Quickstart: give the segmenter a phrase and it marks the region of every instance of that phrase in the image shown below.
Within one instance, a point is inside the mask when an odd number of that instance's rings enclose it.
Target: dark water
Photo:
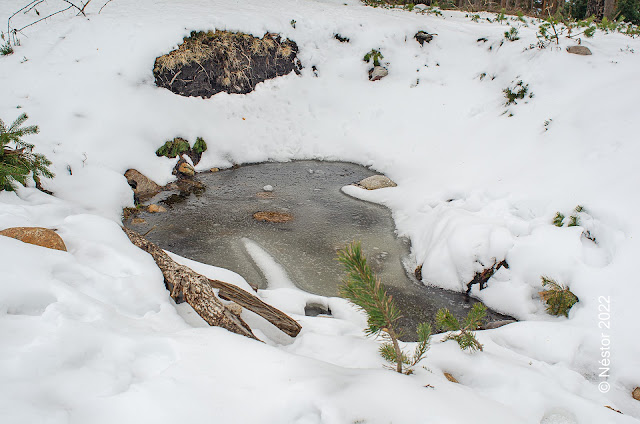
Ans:
[[[183,195],[174,194],[151,200],[164,205],[168,212],[155,214],[141,213],[146,223],[135,225],[128,221],[124,224],[141,233],[155,227],[146,237],[165,249],[193,260],[229,269],[241,275],[251,284],[265,289],[266,279],[246,251],[243,239],[249,239],[258,244],[284,268],[292,281],[303,290],[323,296],[337,296],[344,270],[336,260],[336,252],[352,241],[360,241],[370,264],[393,296],[404,317],[401,324],[406,330],[405,340],[411,340],[416,326],[421,321],[433,321],[437,310],[445,306],[458,316],[465,315],[475,301],[462,294],[422,285],[412,275],[415,264],[410,261],[410,241],[395,236],[395,227],[390,211],[385,207],[351,198],[340,191],[341,187],[375,174],[363,166],[339,162],[297,161],[288,163],[267,163],[243,166],[237,169],[197,175],[207,188],[197,194]],[[271,211],[292,214],[293,220],[283,223],[257,222],[252,215],[260,211]],[[489,320],[504,319],[502,315],[490,311]],[[273,193],[263,192],[264,185],[273,185]]]

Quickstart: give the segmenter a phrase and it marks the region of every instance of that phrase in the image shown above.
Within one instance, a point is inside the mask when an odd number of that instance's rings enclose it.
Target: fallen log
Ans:
[[[220,302],[212,289],[217,289],[219,298],[232,301],[264,318],[289,336],[294,337],[300,332],[301,326],[293,319],[281,311],[267,304],[255,296],[234,285],[222,281],[209,279],[185,266],[179,264],[172,260],[163,250],[130,229],[124,228],[125,232],[133,244],[150,253],[161,270],[165,278],[165,282],[173,297],[178,303],[183,299],[188,302],[204,320],[211,325],[220,326],[234,332],[255,338],[248,325],[238,316],[233,313]],[[221,325],[219,319],[221,315],[227,317],[231,315],[231,324],[225,321],[225,325]],[[213,312],[209,306],[204,308],[199,306],[203,302],[212,302],[215,306]],[[189,285],[194,285],[193,291],[198,287],[199,293],[189,294]],[[200,312],[204,309],[205,316]],[[250,334],[245,334],[247,330]],[[198,308],[194,304],[198,304]]]
[[[162,272],[167,287],[175,301],[182,297],[210,326],[218,326],[238,334],[257,340],[250,327],[237,315],[224,306],[216,296],[215,291],[208,278],[197,273],[185,266],[179,264],[174,261],[160,248],[132,230],[123,227],[123,230],[134,245],[150,254]]]
[[[291,337],[295,337],[299,334],[301,327],[299,323],[281,311],[266,303],[257,297],[234,285],[218,280],[209,280],[210,285],[219,290],[219,297],[225,300],[230,300],[262,317],[266,320]]]

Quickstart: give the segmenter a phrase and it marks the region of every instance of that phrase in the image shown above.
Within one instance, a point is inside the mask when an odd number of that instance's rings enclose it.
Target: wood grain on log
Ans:
[[[271,323],[285,333],[292,337],[296,337],[301,329],[300,324],[286,314],[270,305],[267,304],[255,296],[231,284],[217,280],[209,280],[209,282],[214,288],[219,289],[219,296],[226,300],[230,300],[247,309],[259,315]]]
[[[220,302],[215,293],[214,287],[210,284],[208,278],[197,273],[185,266],[179,264],[174,261],[160,248],[132,230],[123,227],[123,229],[133,244],[150,254],[162,272],[167,286],[171,293],[172,298],[177,299],[181,296],[209,325],[222,327],[234,333],[258,340],[249,327],[241,318],[232,312]]]

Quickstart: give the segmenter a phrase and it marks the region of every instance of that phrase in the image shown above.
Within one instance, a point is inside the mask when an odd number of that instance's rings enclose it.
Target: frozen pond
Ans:
[[[342,187],[375,174],[371,170],[358,165],[340,162],[296,161],[288,163],[263,163],[210,173],[197,174],[207,189],[191,195],[163,194],[164,198],[153,199],[167,208],[167,212],[152,214],[144,212],[138,216],[147,222],[135,225],[128,221],[124,224],[141,233],[153,229],[146,237],[163,248],[179,255],[205,263],[229,269],[243,276],[249,283],[264,289],[267,285],[266,277],[246,250],[247,239],[257,244],[285,269],[290,279],[301,289],[322,296],[338,296],[338,288],[344,273],[336,258],[336,252],[353,241],[360,241],[370,264],[393,296],[404,316],[403,326],[408,327],[408,336],[413,335],[416,324],[425,320],[433,322],[437,310],[445,306],[458,316],[464,315],[474,302],[463,294],[423,286],[412,276],[415,265],[410,259],[410,242],[396,236],[391,212],[385,207],[351,198],[340,191]],[[275,223],[254,220],[255,212],[277,212],[292,215],[291,221]],[[500,314],[490,314],[491,320],[504,319]],[[266,185],[273,186],[273,191],[263,191]]]

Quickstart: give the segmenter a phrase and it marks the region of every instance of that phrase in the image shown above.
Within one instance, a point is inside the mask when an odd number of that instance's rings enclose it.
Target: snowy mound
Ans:
[[[0,118],[9,123],[24,111],[42,132],[27,139],[52,161],[56,178],[42,182],[55,198],[31,188],[0,193],[0,227],[35,226],[57,229],[69,252],[53,251],[0,236],[0,337],[0,421],[8,423],[220,422],[265,423],[450,423],[469,422],[506,423],[637,423],[640,405],[630,394],[640,383],[640,347],[633,337],[640,330],[635,305],[640,294],[637,276],[640,238],[637,158],[640,152],[634,131],[640,87],[640,41],[614,32],[581,41],[594,54],[580,57],[564,50],[576,42],[562,37],[558,46],[535,49],[537,22],[510,22],[519,28],[519,41],[505,41],[506,24],[473,21],[460,12],[443,12],[442,16],[366,7],[354,0],[263,1],[199,0],[163,2],[143,0],[89,5],[86,18],[70,10],[22,30],[14,54],[0,57]],[[307,159],[345,160],[369,166],[390,177],[399,186],[373,191],[349,188],[349,194],[390,207],[399,233],[412,239],[412,252],[426,283],[462,292],[475,273],[505,258],[509,265],[492,276],[486,289],[471,292],[489,306],[524,321],[477,334],[485,349],[470,355],[436,334],[426,359],[411,377],[384,370],[378,340],[363,336],[366,318],[345,300],[320,298],[294,289],[285,271],[248,240],[246,246],[273,281],[259,296],[301,322],[302,333],[291,340],[248,312],[245,317],[265,344],[204,325],[188,308],[174,304],[152,259],[131,244],[119,228],[122,206],[133,206],[133,195],[123,173],[133,167],[163,185],[171,180],[175,160],[154,155],[163,142],[177,136],[190,140],[203,136],[209,147],[196,168],[200,170],[250,162]],[[258,84],[249,95],[220,93],[208,99],[182,97],[154,85],[154,59],[176,48],[190,32],[220,29],[262,37],[269,30],[296,42],[303,71]],[[569,286],[579,299],[567,318],[548,316],[539,295],[543,275]],[[390,75],[371,83],[363,54],[378,49]],[[197,263],[197,271],[235,284],[246,284],[240,275]],[[330,307],[333,316],[304,317],[304,305],[311,300]],[[569,217],[579,204],[578,226],[553,226],[556,211]],[[517,87],[528,86],[527,96],[506,107],[505,89]],[[0,12],[1,23],[25,5],[24,1],[6,0]],[[11,18],[16,29],[36,20],[35,8]],[[421,30],[438,35],[421,46],[413,36]],[[38,5],[42,17],[55,2]],[[453,374],[460,384],[448,382],[442,372]]]

